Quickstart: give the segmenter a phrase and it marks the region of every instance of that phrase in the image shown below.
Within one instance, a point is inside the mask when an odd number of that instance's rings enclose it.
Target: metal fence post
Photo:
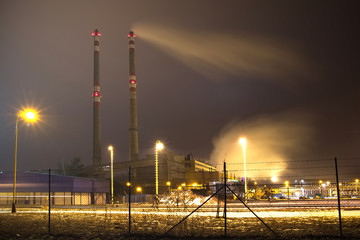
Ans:
[[[227,176],[226,169],[226,163],[224,160],[224,235],[226,238],[227,232],[227,211],[226,213],[227,204],[226,187]]]
[[[129,197],[128,201],[129,203],[129,223],[128,221],[129,235],[131,232],[131,168],[129,165],[129,171],[128,176],[129,174],[128,178],[129,177],[128,181],[129,181],[128,187]]]
[[[338,176],[338,174],[337,159],[335,156],[335,162],[336,178],[337,192],[338,198],[337,196],[338,202],[338,207],[339,219],[339,223],[340,237],[342,237],[342,227],[341,214],[340,197],[339,181]]]
[[[48,198],[48,235],[52,234],[51,233],[51,170],[49,167],[48,174],[48,191],[49,189]]]

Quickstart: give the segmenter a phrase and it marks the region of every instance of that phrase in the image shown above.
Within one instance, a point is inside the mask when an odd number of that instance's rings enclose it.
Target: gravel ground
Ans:
[[[128,235],[128,217],[126,214],[92,213],[78,213],[54,212],[51,216],[51,235],[48,234],[48,216],[46,212],[33,212],[20,212],[13,214],[5,212],[0,213],[0,239],[122,239],[126,240],[139,239],[223,239],[224,229],[224,218],[208,217],[193,215],[170,232],[165,236],[162,235],[184,217],[173,212],[168,215],[146,214],[132,214],[131,232],[137,235]],[[227,218],[227,229],[228,239],[333,239],[339,239],[339,226],[338,219],[333,217],[273,217],[262,219],[277,235],[275,235],[264,225],[255,218]],[[343,239],[359,239],[360,233],[360,216],[343,217]]]

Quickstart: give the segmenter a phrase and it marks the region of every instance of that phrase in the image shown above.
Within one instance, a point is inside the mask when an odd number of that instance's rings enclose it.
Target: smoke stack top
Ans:
[[[99,33],[98,29],[95,29],[93,33],[92,32],[92,36],[101,36],[100,31]]]
[[[133,31],[130,31],[128,35],[128,37],[136,37]]]

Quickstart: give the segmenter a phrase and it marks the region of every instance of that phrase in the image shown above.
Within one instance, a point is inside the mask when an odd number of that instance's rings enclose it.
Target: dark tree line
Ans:
[[[93,173],[93,169],[90,167],[85,167],[84,164],[81,163],[81,159],[79,157],[75,157],[69,162],[71,163],[60,162],[58,165],[58,170],[60,174],[65,175],[71,176],[86,177],[92,177]]]

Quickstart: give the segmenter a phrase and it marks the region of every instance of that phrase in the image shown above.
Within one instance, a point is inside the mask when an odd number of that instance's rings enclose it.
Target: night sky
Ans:
[[[128,31],[134,30],[136,37],[136,60],[137,92],[140,158],[152,153],[156,139],[162,140],[167,148],[177,154],[193,154],[195,158],[217,165],[226,158],[232,165],[233,170],[242,168],[235,163],[241,154],[241,149],[236,142],[239,136],[248,137],[248,158],[250,162],[279,161],[281,166],[289,166],[294,159],[311,160],[340,158],[354,158],[352,172],[360,174],[359,164],[360,154],[360,118],[359,29],[360,15],[355,1],[156,1],[32,1],[1,0],[0,7],[1,44],[0,73],[1,84],[0,105],[0,170],[13,170],[16,113],[24,106],[33,106],[40,110],[41,121],[29,126],[20,121],[18,145],[18,168],[22,170],[56,168],[61,160],[68,163],[77,156],[85,165],[92,164],[92,109],[93,73],[93,41],[91,34],[96,27],[102,35],[100,41],[100,65],[103,162],[109,162],[108,145],[114,145],[115,162],[128,160],[129,97],[128,82]]]

